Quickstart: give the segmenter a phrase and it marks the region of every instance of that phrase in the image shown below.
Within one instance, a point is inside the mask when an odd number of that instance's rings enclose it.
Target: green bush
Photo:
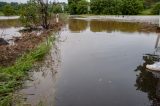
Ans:
[[[157,4],[153,6],[153,8],[151,12],[153,15],[157,15],[160,14],[160,3],[157,3]]]
[[[63,13],[61,5],[57,4],[53,6],[52,12],[55,13]]]
[[[84,0],[82,0],[78,2],[76,12],[77,10],[77,14],[87,14],[88,12],[88,3]]]
[[[31,1],[27,3],[26,6],[22,7],[21,6],[20,15],[20,20],[22,23],[23,25],[24,23],[24,26],[29,28],[33,28],[39,24],[40,22],[40,20],[38,14],[37,14],[39,11],[35,2],[33,1]]]
[[[9,5],[5,5],[3,8],[3,12],[5,16],[11,16],[16,14],[16,13],[14,9],[11,5],[7,4]]]
[[[122,14],[125,15],[136,15],[140,13],[143,9],[143,2],[144,4],[143,0],[123,0],[122,9]]]

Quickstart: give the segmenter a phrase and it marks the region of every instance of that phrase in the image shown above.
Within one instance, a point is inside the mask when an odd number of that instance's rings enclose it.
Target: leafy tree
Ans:
[[[151,8],[152,5],[160,1],[158,0],[144,0],[144,7],[147,8]]]
[[[91,12],[94,14],[100,14],[115,15],[122,14],[121,9],[122,5],[122,1],[120,0],[91,0]]]
[[[96,14],[102,14],[103,8],[105,5],[103,3],[104,0],[91,0],[91,4],[90,5],[91,9],[91,13]]]
[[[84,1],[86,0],[82,0],[78,2],[76,12],[77,10],[77,14],[87,14],[88,12],[88,2]]]
[[[50,6],[51,2],[50,3],[49,5],[49,2],[48,0],[32,0],[28,1],[28,2],[24,8],[22,8],[21,13],[21,21],[27,26],[33,28],[31,27],[35,27],[40,24],[44,29],[48,29],[50,25],[49,21],[51,14],[49,12],[49,6]]]
[[[122,9],[122,14],[125,15],[136,15],[140,13],[141,10],[142,12],[143,8],[143,0],[123,0]]]
[[[82,1],[80,0],[68,0],[69,10],[70,14],[73,14],[71,15],[76,14],[77,14],[77,6],[79,1]]]
[[[16,2],[11,2],[10,4],[13,8],[15,12],[16,16],[17,15],[19,14],[19,4]]]
[[[5,5],[3,8],[3,12],[5,16],[8,16],[15,15],[15,13],[14,8],[10,5]]]
[[[68,12],[67,13],[69,12],[69,8],[68,4],[65,4],[64,7],[64,12]]]
[[[7,5],[7,2],[0,2],[0,11],[2,11],[4,6]]]
[[[156,15],[160,14],[160,3],[158,3],[153,7],[152,12],[152,14]]]
[[[55,13],[62,13],[63,11],[62,10],[62,6],[59,4],[55,4],[53,7],[52,12]]]
[[[25,27],[33,28],[33,27],[37,26],[37,25],[39,22],[39,16],[37,15],[38,11],[38,9],[34,0],[30,0],[26,5],[27,6],[22,7],[21,10],[20,15],[21,13],[20,19],[22,23],[23,23]]]
[[[104,0],[103,2],[105,5],[103,9],[103,13],[102,11],[103,14],[114,15],[118,15],[122,14],[121,10],[121,6],[122,2],[121,0]]]

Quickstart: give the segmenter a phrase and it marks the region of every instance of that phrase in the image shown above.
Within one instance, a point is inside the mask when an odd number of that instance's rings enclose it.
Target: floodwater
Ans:
[[[20,37],[21,35],[19,32],[19,30],[23,29],[23,28],[19,20],[17,19],[13,19],[10,17],[12,19],[4,19],[6,18],[1,16],[0,19],[0,37],[4,38],[5,40],[9,40],[13,38],[14,37]]]
[[[151,106],[149,105],[160,106],[160,74],[155,72],[151,72],[145,69],[145,65],[153,62],[151,55],[159,54],[159,45],[158,41],[160,36],[154,27],[147,26],[146,24],[124,22],[120,22],[100,20],[69,19],[67,24],[59,34],[56,44],[44,63],[41,64],[40,68],[33,69],[31,80],[26,81],[24,89],[20,90],[19,92],[26,95],[25,100],[27,104],[31,104],[35,106],[39,104],[46,106]]]
[[[160,93],[156,93],[160,89],[159,78],[153,73],[149,72],[144,68],[147,62],[144,58],[145,54],[153,54],[158,52],[155,52],[155,47],[158,35],[155,30],[144,25],[136,23],[118,22],[109,21],[93,20],[90,21],[74,19],[70,19],[68,24],[64,30],[61,34],[61,39],[65,39],[61,44],[61,67],[59,73],[59,77],[57,81],[55,98],[56,96],[55,106],[141,106],[158,105],[160,102]]]

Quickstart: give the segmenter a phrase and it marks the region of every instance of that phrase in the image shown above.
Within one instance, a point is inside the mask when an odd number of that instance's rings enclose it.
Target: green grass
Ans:
[[[146,9],[139,14],[141,15],[151,15],[151,10],[153,9]]]
[[[0,11],[0,16],[4,16],[3,12]]]
[[[13,66],[7,67],[1,67],[0,70],[0,106],[10,106],[10,105],[12,101],[11,100],[12,94],[15,90],[20,88],[23,83],[23,82],[27,77],[27,73],[33,66],[35,62],[43,59],[44,57],[49,51],[51,47],[53,39],[52,40],[50,36],[47,41],[40,44],[37,48],[33,50],[28,53],[24,54],[23,56],[18,59],[17,60]]]

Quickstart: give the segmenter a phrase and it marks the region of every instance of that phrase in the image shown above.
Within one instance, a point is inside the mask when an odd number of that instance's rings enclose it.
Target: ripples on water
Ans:
[[[44,103],[46,105],[51,106],[55,105],[56,106],[146,106],[150,105],[159,106],[160,100],[160,95],[159,91],[160,87],[160,74],[158,73],[147,71],[145,65],[153,63],[152,55],[147,54],[158,54],[159,43],[156,42],[160,35],[157,33],[155,27],[152,27],[145,24],[124,22],[120,22],[99,20],[91,20],[69,19],[66,25],[60,33],[60,42],[58,42],[58,50],[53,49],[50,55],[46,59],[46,61],[53,61],[49,63],[47,62],[39,68],[31,74],[33,81],[26,81],[26,87],[19,92],[26,94],[26,102],[34,105],[40,102]],[[0,26],[5,26],[5,22],[4,23],[0,22]],[[55,64],[59,67],[56,69],[52,69],[55,68]],[[16,23],[10,26],[16,27]],[[46,63],[50,67],[52,68],[47,68]],[[58,74],[54,73],[58,70]],[[6,26],[4,29],[9,27]]]
[[[156,73],[147,71],[145,67],[148,61],[151,62],[150,57],[144,54],[156,54],[155,50],[160,45],[155,46],[159,35],[156,31],[155,27],[144,24],[137,23],[121,22],[98,20],[91,20],[89,21],[81,19],[70,19],[67,24],[65,31],[62,31],[61,37],[67,40],[61,44],[62,61],[62,65],[60,73],[60,78],[58,79],[56,95],[57,100],[56,102],[56,106],[68,106],[72,105],[77,106],[139,106],[154,105],[158,106],[160,102],[160,96],[158,92],[160,87],[159,82],[159,73]],[[149,58],[148,60],[145,60],[145,58]]]

